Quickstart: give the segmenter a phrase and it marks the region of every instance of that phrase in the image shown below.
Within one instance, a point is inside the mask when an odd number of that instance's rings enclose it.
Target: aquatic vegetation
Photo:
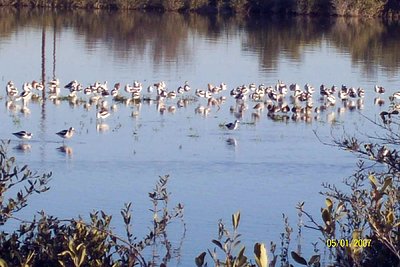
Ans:
[[[366,119],[375,126],[384,130],[384,134],[380,135],[375,134],[371,136],[366,133],[369,140],[364,142],[360,138],[346,135],[341,138],[335,138],[333,145],[353,153],[361,158],[357,165],[357,172],[343,181],[348,190],[342,190],[337,185],[323,184],[325,190],[322,194],[326,196],[325,207],[321,209],[322,223],[318,223],[304,208],[304,203],[300,203],[297,208],[302,213],[308,217],[311,223],[308,227],[320,231],[330,248],[332,254],[339,265],[344,266],[397,266],[400,261],[400,237],[399,233],[400,221],[399,215],[400,211],[400,155],[396,148],[400,143],[400,135],[396,132],[400,122],[397,111],[392,116],[392,111],[383,112],[382,122]]]
[[[278,266],[278,256],[282,265],[279,266],[291,266],[289,256],[289,245],[291,241],[291,234],[293,231],[288,222],[288,218],[283,214],[283,218],[285,226],[284,231],[281,235],[281,253],[276,256],[276,245],[272,241],[270,244],[270,250],[271,257],[268,257],[267,248],[265,244],[263,243],[256,242],[253,249],[255,264],[245,255],[246,248],[241,242],[240,238],[241,236],[238,231],[240,219],[240,211],[232,215],[232,230],[228,230],[221,219],[218,224],[218,238],[211,241],[216,247],[212,250],[208,250],[208,253],[214,263],[214,266],[241,267],[271,267]],[[296,252],[292,250],[290,254],[294,261],[303,265],[316,267],[320,266],[320,255],[316,254],[310,257],[309,261],[307,261]],[[198,267],[208,266],[206,260],[207,252],[203,252],[195,258],[195,262]],[[223,253],[222,259],[217,253],[217,249]]]
[[[15,157],[9,157],[7,149],[11,141],[6,142],[2,141],[0,145],[0,164],[1,168],[0,179],[0,226],[5,224],[10,218],[13,218],[14,214],[26,206],[29,198],[34,194],[40,194],[50,189],[47,185],[50,180],[52,173],[40,175],[30,170],[26,164],[22,168],[17,165]],[[9,189],[17,190],[16,196],[12,197],[8,196],[9,197],[7,201],[3,200],[6,193]],[[21,183],[25,187],[18,189],[16,189]]]
[[[232,215],[232,231],[229,231],[221,221],[218,224],[219,229],[218,232],[218,238],[211,241],[224,255],[222,259],[219,258],[215,247],[212,251],[208,250],[208,252],[213,261],[216,266],[238,267],[243,266],[257,266],[250,263],[247,256],[245,254],[245,246],[241,246],[240,250],[239,248],[240,243],[241,245],[240,236],[242,236],[238,233],[238,229],[240,221],[240,211]],[[255,260],[258,267],[265,267],[270,266],[268,260],[268,256],[266,250],[265,244],[261,243],[256,243],[254,246],[254,250]],[[206,252],[202,252],[195,260],[196,266],[200,267],[203,266],[208,266],[205,260]]]
[[[179,203],[171,211],[169,208],[170,194],[167,189],[168,175],[160,177],[153,191],[148,194],[152,204],[152,226],[147,234],[143,239],[139,240],[133,235],[131,222],[132,214],[131,203],[126,203],[121,212],[127,237],[123,238],[113,232],[111,222],[113,217],[101,211],[96,211],[90,214],[90,222],[85,222],[82,218],[72,219],[62,219],[49,215],[42,211],[30,221],[21,220],[16,215],[18,211],[26,207],[29,197],[34,194],[39,194],[49,190],[48,184],[53,173],[39,175],[29,169],[26,165],[21,168],[17,165],[16,158],[8,156],[7,146],[10,142],[3,142],[0,146],[0,163],[1,167],[0,180],[0,226],[12,221],[20,224],[17,231],[12,232],[0,230],[0,267],[14,266],[154,266],[158,261],[155,256],[150,260],[145,260],[146,248],[157,247],[159,252],[165,253],[161,260],[161,265],[165,265],[172,257],[176,257],[180,252],[180,247],[175,248],[167,238],[168,225],[178,218],[183,224],[183,205]],[[9,191],[13,192],[17,195],[11,198]],[[3,201],[5,196],[9,197],[7,201]]]

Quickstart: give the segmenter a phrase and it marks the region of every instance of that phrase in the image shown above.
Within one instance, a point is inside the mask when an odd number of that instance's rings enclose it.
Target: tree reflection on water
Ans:
[[[260,67],[264,69],[276,69],[277,58],[284,53],[289,59],[298,62],[302,61],[302,49],[307,46],[318,46],[321,42],[325,41],[340,51],[348,52],[351,56],[353,63],[359,64],[367,75],[375,73],[378,66],[388,73],[396,73],[400,65],[400,52],[397,48],[400,42],[399,22],[384,22],[380,20],[369,20],[338,18],[321,18],[301,17],[285,18],[274,16],[254,16],[250,17],[234,16],[167,13],[158,13],[130,11],[113,12],[109,11],[97,11],[89,12],[81,10],[74,11],[56,10],[58,11],[0,9],[0,38],[6,38],[20,27],[42,27],[43,23],[50,30],[59,31],[70,28],[85,39],[86,49],[90,50],[99,41],[105,44],[118,59],[125,60],[133,55],[137,56],[144,55],[146,51],[151,51],[154,65],[178,60],[185,62],[191,61],[196,46],[191,45],[192,36],[200,36],[212,41],[217,41],[223,38],[230,39],[240,33],[242,38],[242,50],[254,52],[258,56]],[[187,56],[179,58],[182,54]]]

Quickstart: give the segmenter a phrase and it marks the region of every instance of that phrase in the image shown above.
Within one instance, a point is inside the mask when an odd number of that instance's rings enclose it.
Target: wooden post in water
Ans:
[[[42,58],[41,67],[41,81],[44,87],[42,91],[41,117],[40,124],[40,137],[43,141],[44,140],[46,129],[46,91],[47,89],[45,77],[45,56],[46,30],[45,21],[43,21],[42,30],[42,35],[41,60]],[[45,162],[46,154],[45,152],[46,142],[42,142],[40,146],[40,158],[42,162]],[[44,20],[44,15],[43,18]]]
[[[42,59],[41,66],[42,74],[41,81],[44,86],[45,84],[45,50],[46,32],[45,26],[43,23],[42,30],[42,53],[41,57]],[[44,106],[45,101],[46,89],[45,87],[42,92],[43,104]]]
[[[57,78],[56,77],[56,33],[57,27],[56,23],[57,23],[56,19],[54,16],[53,31],[53,79]]]

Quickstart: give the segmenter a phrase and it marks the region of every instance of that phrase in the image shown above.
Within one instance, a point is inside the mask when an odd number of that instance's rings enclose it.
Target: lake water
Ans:
[[[217,237],[217,223],[221,217],[229,226],[232,213],[240,210],[242,215],[240,230],[244,243],[277,241],[283,229],[282,213],[289,215],[292,226],[296,225],[296,203],[305,200],[307,209],[318,219],[324,198],[318,194],[323,182],[340,184],[343,178],[354,173],[356,158],[351,154],[323,144],[315,137],[314,130],[325,141],[330,142],[332,134],[340,137],[343,131],[360,135],[372,127],[361,115],[374,119],[379,112],[387,109],[388,95],[400,89],[400,47],[399,25],[372,21],[267,17],[235,18],[231,17],[127,12],[18,11],[6,9],[0,11],[0,74],[1,80],[0,139],[12,139],[11,149],[20,143],[11,133],[26,129],[34,134],[28,150],[9,149],[19,161],[40,172],[53,171],[51,190],[30,200],[29,206],[17,215],[28,220],[40,209],[64,219],[80,215],[86,218],[91,211],[101,209],[113,216],[116,232],[123,233],[120,212],[124,202],[133,201],[133,222],[136,235],[140,238],[145,234],[152,218],[148,210],[151,206],[147,193],[151,191],[160,175],[170,174],[171,204],[183,203],[185,207],[184,219],[187,227],[179,262],[180,266],[192,266],[196,255],[213,246],[211,240]],[[286,83],[311,84],[316,88],[314,107],[319,106],[319,85],[365,87],[365,97],[354,110],[346,109],[340,101],[309,121],[275,121],[267,116],[267,110],[260,112],[258,120],[253,115],[254,100],[243,101],[247,107],[238,130],[230,131],[219,126],[236,120],[229,108],[237,103],[229,94],[230,89],[249,83],[275,85],[279,79]],[[61,96],[69,93],[63,86],[75,78],[85,87],[97,81],[108,81],[108,87],[119,81],[123,86],[136,80],[144,84],[143,96],[156,97],[146,93],[147,86],[164,80],[169,90],[175,90],[187,80],[192,88],[186,95],[192,100],[184,107],[178,107],[178,98],[163,100],[167,110],[161,114],[155,101],[124,105],[107,97],[111,115],[99,123],[96,119],[96,108],[62,101],[30,102],[24,110],[20,101],[7,106],[6,83],[12,79],[20,91],[24,82],[45,79],[47,83],[55,76],[61,81]],[[195,89],[206,89],[209,82],[218,85],[224,81],[229,89],[219,94],[228,97],[220,107],[211,107],[207,115],[197,113],[195,108],[207,106],[207,99],[195,97]],[[77,130],[73,138],[65,142],[69,153],[58,151],[63,142],[55,133],[71,126]],[[374,84],[383,85],[388,92],[381,97],[387,101],[385,106],[374,105]],[[169,235],[174,244],[179,244],[183,228],[175,224]],[[307,231],[304,247],[309,251],[318,234]],[[79,92],[79,97],[85,100],[86,96]]]

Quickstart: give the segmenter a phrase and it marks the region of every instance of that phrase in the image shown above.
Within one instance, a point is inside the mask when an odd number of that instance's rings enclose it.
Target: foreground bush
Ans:
[[[392,102],[391,109],[380,113],[381,121],[377,122],[369,120],[373,125],[381,129],[382,134],[378,136],[368,136],[368,142],[362,141],[358,138],[346,135],[340,139],[335,139],[332,145],[354,153],[359,159],[356,173],[343,181],[347,190],[340,189],[337,185],[322,184],[326,191],[321,193],[327,197],[324,206],[321,210],[321,219],[315,219],[304,207],[304,202],[298,204],[299,217],[304,216],[310,220],[305,227],[321,232],[322,248],[328,251],[332,258],[331,263],[324,263],[328,266],[368,267],[379,266],[398,267],[400,263],[400,154],[399,150],[400,140],[400,113],[397,109],[400,104]],[[245,254],[246,248],[241,246],[237,229],[241,214],[237,213],[232,216],[233,233],[228,231],[222,222],[219,223],[219,238],[212,241],[216,248],[200,254],[196,259],[196,266],[207,266],[207,253],[215,266],[240,267],[238,266],[256,267],[279,266],[277,260],[279,256],[281,266],[294,266],[290,263],[317,267],[321,266],[319,249],[314,249],[315,255],[302,256],[298,251],[289,252],[292,230],[285,216],[285,231],[281,235],[281,254],[275,255],[276,245],[271,242],[269,261],[265,245],[261,243],[254,244],[254,262]],[[222,257],[218,255],[217,251],[222,252]],[[311,243],[316,247],[317,243]],[[392,96],[391,100],[396,101]]]
[[[398,107],[398,103],[392,102],[391,109],[380,113],[381,121],[368,121],[380,130],[381,134],[375,134],[371,136],[366,133],[367,141],[361,141],[361,138],[346,135],[342,138],[334,141],[335,145],[353,153],[361,159],[357,165],[357,172],[343,182],[350,190],[341,190],[336,185],[324,184],[327,191],[323,193],[326,197],[326,207],[321,210],[323,223],[319,224],[303,209],[303,205],[299,205],[299,210],[307,215],[311,220],[315,228],[320,231],[326,240],[348,240],[348,244],[344,243],[335,247],[333,253],[339,265],[344,266],[398,266],[400,262],[400,155],[398,150],[400,143],[400,136],[399,131],[400,123]],[[361,239],[362,243],[354,242]]]
[[[150,260],[146,260],[146,248],[157,246],[158,251],[162,251],[164,255],[160,262],[163,267],[175,254],[177,250],[171,244],[167,238],[168,225],[175,219],[183,219],[183,206],[179,203],[171,212],[168,207],[169,195],[167,189],[168,175],[161,177],[149,196],[153,206],[151,210],[153,219],[151,229],[145,238],[139,241],[133,236],[131,224],[131,203],[126,204],[121,213],[125,227],[126,237],[121,237],[115,234],[111,227],[112,217],[101,211],[90,214],[90,222],[86,222],[82,219],[60,219],[40,212],[38,217],[29,222],[18,219],[15,214],[27,205],[28,197],[35,193],[39,194],[48,190],[47,184],[50,180],[51,174],[38,175],[29,170],[27,166],[20,168],[16,165],[16,159],[7,155],[7,144],[3,143],[0,147],[0,164],[1,168],[0,179],[0,225],[4,225],[7,221],[12,220],[20,223],[18,231],[10,233],[0,231],[0,267],[15,266],[73,266],[77,267],[90,266],[154,266],[158,261],[156,257]],[[17,191],[15,198],[9,196],[10,191]],[[9,201],[3,201],[7,195]]]
[[[277,0],[50,0],[0,0],[0,6],[63,8],[108,9],[122,9],[120,10],[132,9],[170,11],[195,11],[213,13],[238,13],[247,14],[251,12],[290,14],[303,14],[301,15],[317,14],[323,16],[329,15],[338,16],[350,16],[369,17],[382,16],[398,18],[400,13],[400,7],[397,1],[381,0]]]

